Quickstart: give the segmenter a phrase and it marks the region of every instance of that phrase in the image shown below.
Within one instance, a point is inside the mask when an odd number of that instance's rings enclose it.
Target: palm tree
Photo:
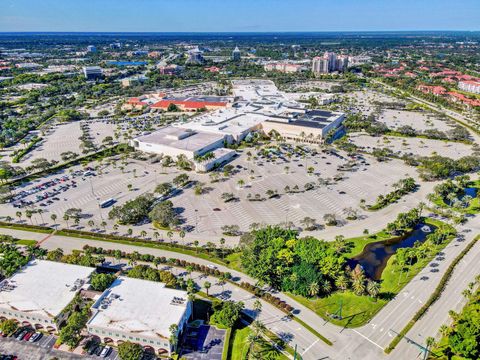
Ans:
[[[329,294],[332,290],[332,286],[330,282],[331,281],[325,280],[322,283],[322,292],[326,294]]]
[[[257,299],[256,299],[253,304],[253,309],[255,312],[255,317],[257,317],[261,311],[262,309],[262,303]]]
[[[173,232],[172,231],[168,231],[167,233],[167,237],[171,240],[169,241],[172,242]]]
[[[316,296],[318,294],[319,290],[319,286],[317,282],[312,282],[309,286],[309,295],[312,297]]]
[[[148,233],[144,230],[143,229],[140,233],[140,236],[143,238],[145,238],[147,234]]]
[[[16,217],[20,218],[19,219],[20,222],[22,216],[22,212],[21,211],[17,211],[16,213]]]
[[[157,240],[158,240],[159,236],[159,232],[157,231],[156,230],[153,234],[154,239]]]
[[[195,239],[194,244],[196,251],[197,255],[198,253],[198,248],[199,242],[200,241],[196,240]]]
[[[66,223],[67,228],[69,228],[68,219],[69,221],[70,217],[68,214],[64,214],[63,217],[63,219]]]
[[[357,278],[356,277],[353,281],[352,285],[354,293],[359,296],[364,294],[366,289],[363,279]]]
[[[443,337],[447,337],[450,333],[451,330],[450,327],[444,324],[439,328],[439,330],[440,333]]]
[[[344,291],[348,288],[349,284],[348,278],[344,275],[340,275],[335,281],[335,286],[339,289],[343,291]]]
[[[174,351],[175,353],[176,349],[178,341],[178,326],[177,324],[173,324],[169,326],[170,336],[170,342],[172,345]]]
[[[221,249],[222,257],[222,261],[224,257],[224,245],[226,241],[225,238],[222,237],[220,240]]]
[[[57,215],[53,213],[53,214],[50,215],[51,220],[55,223],[56,219],[57,219]]]
[[[179,233],[180,238],[182,239],[182,243],[183,243],[183,239],[184,239],[186,234],[184,230],[181,230]]]
[[[129,228],[127,230],[127,234],[130,236],[132,236],[133,232],[133,229]]]
[[[208,297],[209,295],[209,290],[211,287],[211,283],[209,281],[205,281],[204,286],[204,288],[206,289],[206,293]]]
[[[89,227],[93,228],[95,224],[96,223],[92,220],[89,220],[88,223]]]
[[[380,286],[377,282],[369,280],[367,283],[367,287],[366,289],[369,295],[374,298],[376,299],[376,298],[379,294],[380,290]]]
[[[42,224],[44,224],[43,215],[42,215],[44,211],[42,210],[44,209],[38,209],[37,212],[40,216],[41,218]]]

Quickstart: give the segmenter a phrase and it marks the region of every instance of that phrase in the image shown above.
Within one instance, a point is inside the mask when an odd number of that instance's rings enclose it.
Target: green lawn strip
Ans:
[[[247,352],[247,348],[246,341],[248,336],[251,332],[250,328],[246,325],[243,329],[238,329],[233,330],[232,337],[229,347],[229,353],[228,360],[244,360]]]
[[[227,264],[218,259],[202,253],[198,253],[194,250],[190,250],[179,247],[170,246],[165,244],[150,242],[152,241],[145,241],[137,239],[127,240],[129,239],[115,239],[105,238],[101,236],[90,235],[82,233],[83,234],[78,234],[73,232],[62,230],[56,231],[56,235],[63,236],[73,237],[83,239],[99,241],[103,241],[113,243],[118,243],[126,245],[146,247],[156,249],[174,252],[199,258],[212,262],[216,263],[223,266],[227,266]]]
[[[353,328],[362,326],[369,322],[388,302],[395,295],[431,261],[439,251],[446,247],[453,237],[453,235],[441,244],[437,245],[430,255],[423,258],[418,262],[412,266],[408,272],[401,272],[400,268],[395,264],[395,254],[390,258],[382,274],[381,281],[381,295],[377,299],[364,295],[362,296],[356,295],[351,291],[340,292],[340,291],[335,292],[326,297],[311,299],[300,296],[287,293],[287,295],[311,310],[324,319],[336,325],[346,327]],[[345,240],[347,243],[354,242],[354,246],[346,256],[351,257],[357,255],[362,252],[365,245],[369,243],[389,239],[392,237],[385,232],[381,232],[377,234],[377,239],[372,239],[368,237],[360,237]],[[427,218],[425,223],[439,227],[445,226],[451,228],[451,226],[438,220]],[[342,302],[342,320],[329,318],[328,314],[335,314],[339,309]],[[398,274],[402,274],[399,278]]]
[[[228,360],[229,351],[232,332],[231,328],[227,329],[224,340],[224,346],[222,352],[222,360]]]
[[[16,244],[20,245],[31,246],[35,246],[37,243],[37,241],[33,240],[19,240],[15,242],[17,243]]]
[[[395,348],[401,340],[409,331],[415,324],[428,310],[440,297],[447,284],[451,277],[456,266],[462,259],[470,250],[476,243],[480,237],[478,235],[473,241],[469,243],[466,247],[453,261],[450,265],[445,273],[442,277],[439,283],[434,291],[425,304],[416,312],[414,316],[393,340],[385,350],[384,349],[385,353],[390,354]]]
[[[316,336],[325,343],[330,346],[334,345],[333,344],[330,340],[325,337],[318,332],[309,325],[299,318],[295,316],[292,317],[292,318],[303,326],[313,334]]]
[[[18,230],[31,232],[44,233],[48,234],[49,233],[53,232],[53,229],[46,227],[37,226],[33,225],[19,224],[3,222],[0,221],[0,228],[4,228]]]
[[[408,138],[417,138],[431,140],[436,141],[440,141],[448,143],[450,142],[455,143],[462,143],[467,145],[471,145],[473,141],[465,140],[445,139],[438,139],[426,136],[427,135],[418,134],[414,136],[411,136],[400,133],[396,131],[392,130],[387,132],[382,135],[387,136],[395,137]]]

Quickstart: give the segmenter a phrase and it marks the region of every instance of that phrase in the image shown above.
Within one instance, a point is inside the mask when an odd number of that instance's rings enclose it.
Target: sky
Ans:
[[[76,32],[265,32],[288,31],[391,31],[408,30],[480,30],[480,0],[283,0],[0,0],[0,32],[31,31]]]

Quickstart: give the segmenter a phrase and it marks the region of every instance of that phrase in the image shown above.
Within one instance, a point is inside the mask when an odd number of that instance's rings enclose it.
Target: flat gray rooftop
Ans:
[[[142,136],[136,139],[135,140],[140,142],[167,146],[178,149],[190,151],[195,151],[203,148],[215,142],[223,140],[224,136],[223,134],[218,134],[196,130],[191,130],[183,127],[167,126],[148,135]]]
[[[157,338],[169,338],[170,334],[169,327],[173,324],[179,324],[187,308],[187,292],[168,288],[162,283],[126,277],[118,277],[92,308],[99,311],[88,321],[88,326],[120,331],[142,336]],[[184,299],[185,301],[178,301],[174,299]]]
[[[1,285],[0,296],[0,308],[26,312],[32,315],[36,314],[53,318],[61,313],[61,312],[72,299],[80,288],[75,286],[75,282],[79,279],[87,279],[94,270],[94,268],[48,261],[40,260],[36,260],[31,262],[8,279],[3,280],[0,284]]]

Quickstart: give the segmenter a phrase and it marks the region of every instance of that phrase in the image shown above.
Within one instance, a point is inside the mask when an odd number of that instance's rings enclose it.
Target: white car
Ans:
[[[102,351],[101,350],[100,357],[104,358],[107,357],[110,353],[112,349],[110,346],[106,346]]]
[[[206,266],[208,267],[208,268],[216,270],[214,269],[218,269],[216,268],[218,267],[210,264]]]

